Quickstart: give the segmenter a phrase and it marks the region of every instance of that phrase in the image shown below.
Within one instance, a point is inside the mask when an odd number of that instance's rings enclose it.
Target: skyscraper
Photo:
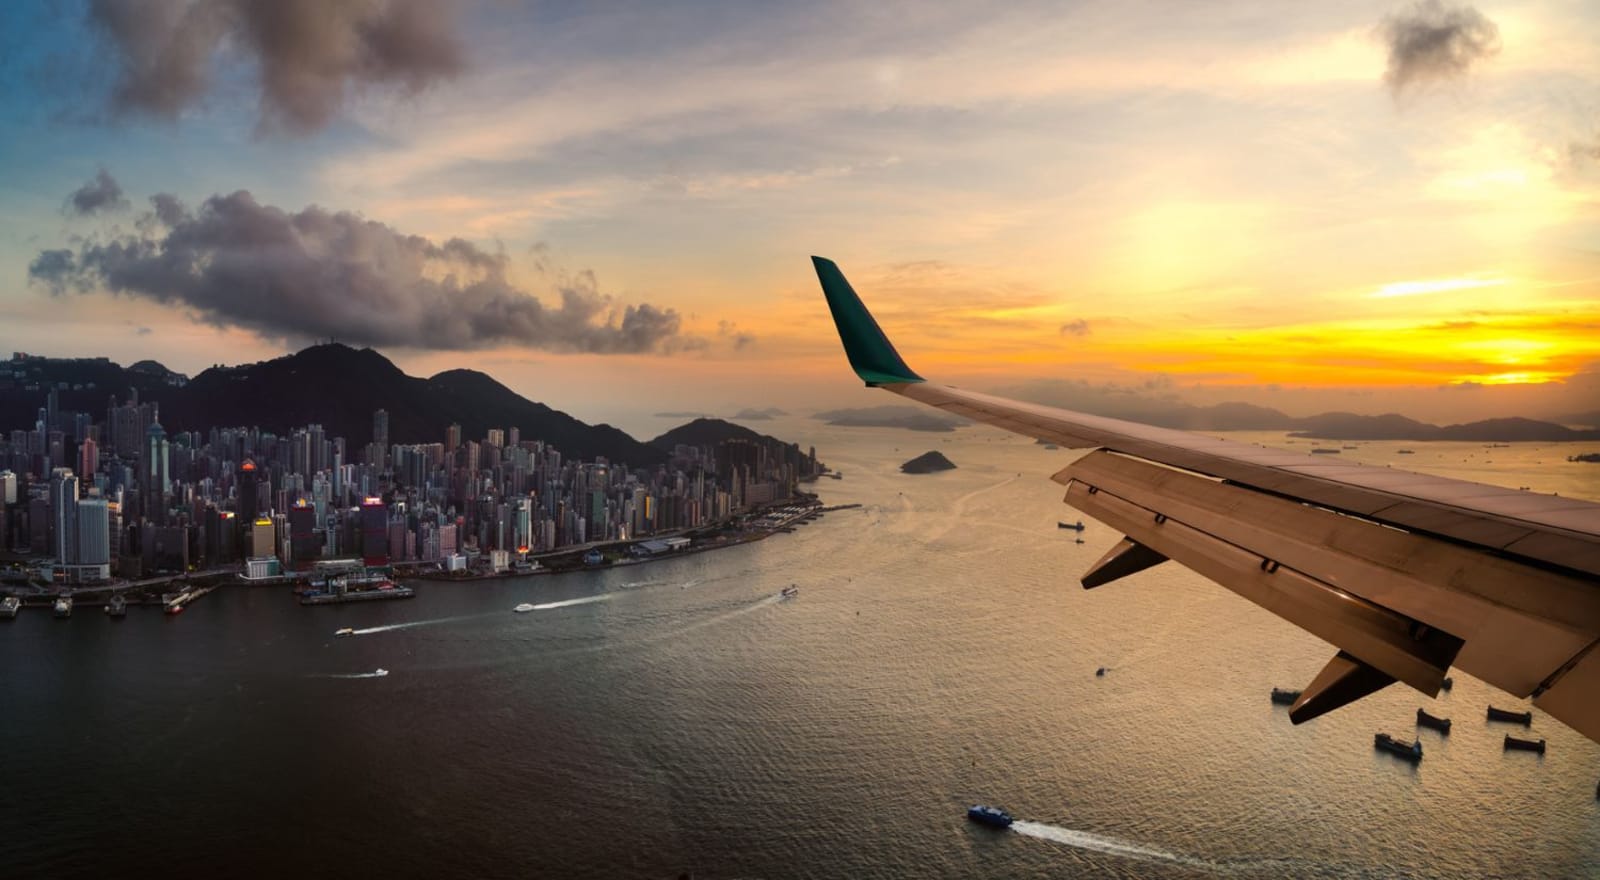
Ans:
[[[288,522],[291,546],[291,564],[295,569],[307,568],[320,554],[320,534],[317,528],[317,509],[304,499],[300,499],[289,509]]]
[[[51,475],[49,499],[54,555],[59,564],[68,565],[77,562],[77,508],[79,493],[79,483],[70,468],[55,468]]]
[[[366,565],[387,565],[389,560],[388,535],[387,531],[388,521],[387,507],[380,497],[367,497],[360,508],[362,555]]]
[[[373,414],[373,438],[372,442],[386,449],[389,444],[389,415],[385,409],[378,409]]]
[[[253,523],[256,514],[259,510],[257,495],[259,478],[256,465],[252,459],[245,459],[236,475],[237,512],[241,520],[248,524]]]
[[[79,451],[78,473],[82,475],[87,480],[91,480],[98,469],[98,446],[95,440],[91,438],[86,438],[81,443]]]
[[[110,520],[108,502],[101,498],[88,498],[79,501],[76,506],[76,539],[75,564],[80,567],[78,571],[79,578],[100,580],[109,577],[109,565],[111,557]]]
[[[158,524],[165,525],[170,490],[169,465],[169,444],[163,427],[156,421],[151,424],[146,432],[140,486],[144,496],[146,516]]]

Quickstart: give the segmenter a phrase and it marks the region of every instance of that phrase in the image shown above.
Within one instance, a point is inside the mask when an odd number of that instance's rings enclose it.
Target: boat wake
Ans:
[[[607,601],[615,597],[616,593],[605,593],[587,597],[536,604],[531,607],[536,611],[546,610]]]
[[[691,632],[726,622],[772,605],[783,600],[782,594],[774,594],[752,601],[741,601],[736,607],[694,621],[667,631],[654,633],[621,640],[608,640],[594,644],[543,653],[545,657],[567,656],[630,649],[636,649],[678,639]]]
[[[447,623],[470,619],[484,615],[460,615],[449,617],[430,619],[356,629],[352,630],[351,635],[365,635],[410,629]]]
[[[460,615],[354,629],[349,634],[356,636],[368,635],[413,629],[482,618],[490,616],[498,616],[499,612],[492,614],[482,614]],[[532,605],[532,610],[541,611],[611,600],[620,594],[613,592],[578,598],[537,604]]]
[[[1062,844],[1076,848],[1147,861],[1197,868],[1217,870],[1218,866],[1206,861],[1174,853],[1159,848],[1141,845],[1093,833],[1041,823],[1018,820],[1013,822],[1011,829],[1021,834]]]
[[[389,673],[387,669],[380,669],[367,673],[337,674],[324,674],[308,676],[313,678],[334,679],[366,679],[386,677]]]

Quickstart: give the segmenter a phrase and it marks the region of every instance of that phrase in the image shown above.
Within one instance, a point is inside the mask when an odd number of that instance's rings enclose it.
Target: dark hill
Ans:
[[[1590,439],[1600,436],[1600,432],[1574,430],[1562,425],[1516,417],[1492,419],[1464,424],[1446,426],[1440,430],[1440,438],[1450,440],[1491,441],[1558,441]]]
[[[469,370],[451,370],[428,379],[408,376],[379,352],[336,344],[317,345],[288,356],[254,364],[207,369],[181,388],[156,380],[147,372],[97,367],[97,387],[62,395],[62,408],[86,411],[101,420],[110,393],[126,401],[129,386],[138,388],[141,401],[159,401],[163,425],[170,431],[204,430],[214,426],[254,426],[280,433],[310,423],[321,423],[328,436],[344,436],[353,452],[371,441],[372,413],[380,408],[389,411],[390,441],[397,443],[443,442],[449,424],[460,423],[465,439],[481,439],[489,428],[519,428],[523,438],[546,440],[568,457],[591,459],[600,456],[635,467],[664,462],[665,454],[608,425],[590,426],[566,414],[521,397],[487,375]],[[0,414],[6,418],[5,429],[29,426],[45,392],[20,389],[0,390]]]
[[[930,451],[901,465],[901,470],[906,473],[915,474],[925,474],[957,468],[956,465],[938,451]]]
[[[696,446],[714,446],[729,439],[737,439],[758,442],[764,441],[786,446],[792,445],[742,426],[720,419],[708,418],[699,418],[671,430],[648,442],[652,446],[669,453],[677,445]]]
[[[1297,426],[1301,429],[1290,435],[1297,437],[1332,439],[1392,440],[1425,440],[1438,439],[1440,428],[1392,413],[1379,416],[1365,416],[1343,412],[1333,412],[1300,419]]]
[[[668,431],[650,441],[650,445],[668,455],[679,445],[694,447],[714,447],[727,440],[745,440],[765,446],[771,458],[787,462],[796,476],[805,477],[816,473],[822,467],[811,460],[808,452],[802,451],[797,443],[789,443],[779,439],[721,419],[700,418]]]

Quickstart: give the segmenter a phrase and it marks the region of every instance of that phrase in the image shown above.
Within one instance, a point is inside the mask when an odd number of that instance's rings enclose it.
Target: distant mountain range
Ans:
[[[652,466],[666,461],[673,443],[642,443],[614,426],[587,424],[564,413],[522,397],[484,373],[463,368],[425,378],[408,376],[379,352],[334,343],[314,346],[281,358],[237,367],[214,366],[190,380],[153,361],[142,361],[125,369],[106,359],[57,359],[33,357],[0,362],[0,430],[32,429],[51,387],[57,388],[59,409],[90,413],[96,422],[104,420],[111,395],[125,403],[136,389],[140,402],[159,401],[161,422],[171,432],[226,426],[253,426],[280,433],[311,423],[320,423],[329,436],[343,436],[354,451],[372,440],[372,413],[381,408],[389,413],[389,438],[392,443],[443,442],[450,424],[460,424],[463,438],[482,438],[490,428],[518,428],[523,438],[547,441],[567,456],[586,460],[600,457],[634,466]],[[676,430],[697,439],[673,441],[712,444],[731,437],[764,437],[732,423],[702,419]]]
[[[828,410],[816,413],[813,417],[832,425],[856,427],[889,427],[931,432],[947,432],[972,423],[965,419],[941,414],[926,407],[884,405],[872,407]]]
[[[1251,430],[1288,432],[1297,437],[1336,440],[1442,440],[1488,442],[1534,441],[1575,441],[1600,439],[1600,429],[1581,430],[1554,423],[1521,418],[1500,418],[1440,427],[1395,414],[1370,416],[1339,412],[1296,418],[1274,409],[1239,402],[1200,406],[1144,399],[1114,407],[1086,407],[1079,411],[1171,428],[1205,432]],[[892,427],[926,431],[948,431],[970,422],[913,407],[889,405],[877,407],[819,412],[814,417],[834,425]],[[1599,414],[1580,414],[1571,424],[1586,424],[1581,420]],[[1061,405],[1035,397],[1036,402]]]

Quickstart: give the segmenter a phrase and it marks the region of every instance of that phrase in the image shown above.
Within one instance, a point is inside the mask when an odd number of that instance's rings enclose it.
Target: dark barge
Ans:
[[[1416,717],[1416,722],[1419,727],[1427,727],[1448,736],[1451,728],[1451,723],[1449,719],[1431,715],[1419,707]]]
[[[1525,727],[1531,726],[1532,716],[1531,711],[1519,712],[1514,712],[1489,706],[1487,710],[1487,720],[1519,724]]]
[[[1386,751],[1412,763],[1418,763],[1422,760],[1423,752],[1420,740],[1408,743],[1404,741],[1398,740],[1385,733],[1376,733],[1375,738],[1375,749]]]
[[[1546,749],[1546,743],[1545,739],[1533,740],[1522,739],[1506,734],[1504,741],[1503,750],[1518,750],[1534,752],[1543,755]]]

